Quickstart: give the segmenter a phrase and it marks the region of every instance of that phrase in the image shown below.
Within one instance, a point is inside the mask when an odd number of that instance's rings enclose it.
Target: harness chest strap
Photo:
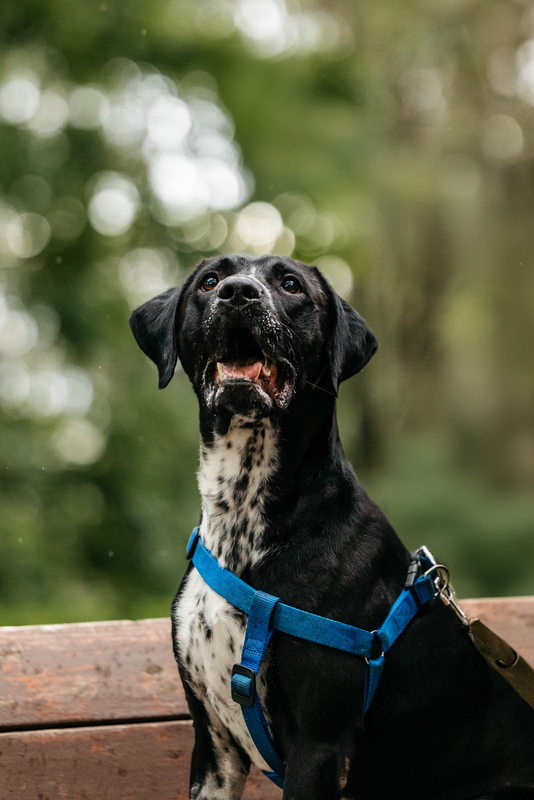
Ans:
[[[411,564],[406,587],[394,603],[383,625],[376,631],[372,632],[310,613],[282,603],[279,598],[254,589],[228,570],[222,568],[200,539],[199,530],[194,528],[187,547],[188,557],[208,586],[230,603],[248,615],[248,621],[240,664],[234,665],[231,684],[232,698],[241,705],[244,718],[256,747],[272,771],[264,773],[279,786],[283,786],[285,766],[277,751],[265,717],[256,687],[256,678],[273,631],[277,630],[310,641],[355,654],[365,659],[366,665],[362,716],[367,712],[377,687],[383,667],[385,654],[421,608],[440,593],[431,575],[436,563],[425,547],[418,551],[416,569]],[[417,570],[421,565],[431,573],[417,577]]]

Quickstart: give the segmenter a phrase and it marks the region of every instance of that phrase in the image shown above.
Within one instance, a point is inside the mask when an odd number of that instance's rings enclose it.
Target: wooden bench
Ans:
[[[0,800],[148,800],[185,800],[188,796],[189,763],[193,739],[192,725],[172,654],[169,620],[165,619],[0,628]],[[479,616],[534,665],[534,597],[468,601],[462,604],[471,616]],[[247,780],[246,800],[281,800],[281,791],[255,769]]]

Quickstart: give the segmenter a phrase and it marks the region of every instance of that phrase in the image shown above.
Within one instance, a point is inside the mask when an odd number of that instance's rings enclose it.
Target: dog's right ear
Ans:
[[[375,353],[378,346],[376,338],[360,315],[343,299],[333,292],[335,305],[334,326],[329,345],[329,354],[332,382],[335,391],[337,392],[340,383],[361,371]]]
[[[343,299],[336,292],[322,273],[316,267],[316,273],[321,281],[328,304],[329,312],[330,329],[328,335],[327,346],[329,389],[337,395],[340,383],[356,374],[365,366],[375,353],[378,346],[376,338],[360,315]]]
[[[130,326],[137,343],[146,355],[156,364],[159,374],[159,389],[165,388],[173,376],[179,355],[176,338],[176,323],[180,302],[185,284],[181,287],[169,289],[135,309],[130,316]]]

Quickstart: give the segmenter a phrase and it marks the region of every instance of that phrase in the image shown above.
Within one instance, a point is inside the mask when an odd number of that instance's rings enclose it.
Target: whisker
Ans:
[[[299,342],[303,342],[302,341],[298,334],[293,330],[289,327],[289,325],[282,320],[279,320],[280,324],[285,330],[288,334],[290,339],[291,338],[296,338]]]
[[[338,396],[335,393],[325,389],[317,384],[310,382],[312,381],[305,380],[304,382],[308,385],[321,391],[335,398]]]

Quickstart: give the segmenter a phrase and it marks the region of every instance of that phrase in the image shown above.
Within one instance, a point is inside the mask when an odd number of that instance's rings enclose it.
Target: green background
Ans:
[[[157,392],[156,369],[136,347],[126,322],[132,307],[183,279],[203,257],[221,252],[285,253],[322,267],[338,289],[366,318],[380,341],[379,352],[364,372],[341,388],[339,414],[344,444],[362,482],[411,548],[424,543],[449,565],[460,596],[534,594],[534,6],[524,0],[370,0],[291,3],[287,0],[20,0],[0,8],[0,623],[19,624],[165,615],[184,568],[183,547],[200,510],[195,475],[198,460],[197,403],[182,371],[164,392]]]

